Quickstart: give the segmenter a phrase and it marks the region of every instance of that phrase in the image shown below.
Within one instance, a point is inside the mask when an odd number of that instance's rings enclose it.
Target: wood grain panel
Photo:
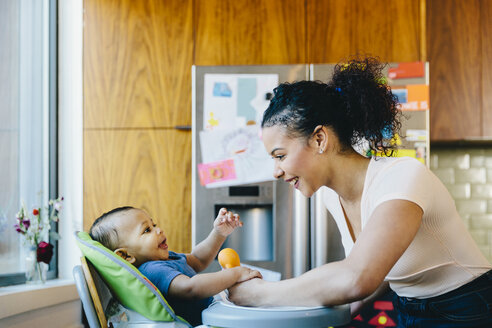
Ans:
[[[307,0],[307,32],[308,62],[313,63],[332,63],[337,62],[357,53],[374,55],[379,56],[382,60],[399,62],[420,60],[421,18],[420,2],[413,0],[369,0],[365,1],[355,0]]]
[[[193,47],[192,0],[84,0],[84,124],[86,128],[131,127],[166,127],[191,124],[191,67],[193,59]]]
[[[305,0],[196,0],[195,5],[196,52],[195,57],[195,65],[228,65],[281,64],[306,63],[305,46]]]
[[[84,229],[87,231],[94,220],[103,213],[116,207],[128,205],[145,209],[159,226],[163,229],[168,237],[170,247],[173,251],[186,252],[191,250],[191,132],[161,129],[157,130],[143,129],[130,130],[84,131]]]
[[[488,138],[492,137],[492,58],[492,4],[492,0],[481,0],[481,9],[482,45],[482,119],[483,117],[482,126],[483,130],[482,131],[483,136]]]
[[[480,7],[479,0],[462,1],[458,0],[427,0],[427,45],[430,74],[430,127],[431,141],[448,141],[481,136],[481,64],[480,37],[481,33],[480,22]]]

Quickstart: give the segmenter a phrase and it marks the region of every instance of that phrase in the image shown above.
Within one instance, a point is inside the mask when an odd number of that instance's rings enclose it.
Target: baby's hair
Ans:
[[[316,81],[300,81],[292,83],[283,83],[274,89],[274,95],[263,117],[262,127],[281,126],[285,128],[289,136],[309,138],[318,124],[331,127],[337,135],[343,150],[367,140],[372,151],[382,150],[385,154],[393,148],[390,141],[401,128],[400,118],[401,112],[398,106],[398,100],[386,83],[386,79],[383,74],[386,64],[381,63],[377,58],[367,57],[362,59],[352,59],[345,63],[336,64],[331,80],[327,83]]]
[[[105,213],[95,220],[90,229],[89,233],[92,239],[98,241],[104,246],[108,248],[113,251],[119,247],[119,243],[117,230],[111,219],[115,214],[121,213],[135,208],[127,205],[123,207],[119,207]]]

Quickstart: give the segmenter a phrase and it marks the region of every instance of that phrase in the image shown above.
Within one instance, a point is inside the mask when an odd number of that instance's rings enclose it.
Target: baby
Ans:
[[[214,222],[212,231],[206,239],[197,245],[191,254],[180,254],[168,250],[167,239],[163,231],[153,223],[152,218],[143,210],[131,207],[119,207],[104,214],[95,221],[90,229],[91,237],[113,251],[124,259],[136,266],[161,292],[178,315],[184,318],[192,325],[201,325],[201,312],[213,302],[213,296],[237,283],[261,276],[260,272],[244,267],[237,267],[212,273],[196,274],[209,266],[216,256],[227,236],[242,224],[239,220],[239,216],[223,208],[219,212]]]

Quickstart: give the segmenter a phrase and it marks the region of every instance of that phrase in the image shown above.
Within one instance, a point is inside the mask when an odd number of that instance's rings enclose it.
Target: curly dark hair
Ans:
[[[302,137],[309,138],[317,125],[331,126],[337,135],[344,150],[351,148],[366,139],[372,151],[392,152],[393,145],[389,141],[400,131],[401,125],[400,121],[401,111],[398,105],[398,100],[387,84],[383,72],[386,65],[373,57],[367,57],[362,59],[354,58],[345,63],[336,64],[331,80],[327,83],[316,81],[300,81],[292,83],[283,83],[274,89],[274,95],[268,107],[263,116],[262,127],[268,127],[279,125],[286,128],[288,134],[292,137]]]

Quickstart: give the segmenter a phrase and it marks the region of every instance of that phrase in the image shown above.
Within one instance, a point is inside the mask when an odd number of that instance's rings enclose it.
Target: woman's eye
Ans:
[[[148,227],[144,230],[144,233],[147,233],[151,231],[151,229],[152,228]]]
[[[284,159],[285,155],[279,155],[275,156],[275,158],[276,159],[280,160],[280,161]]]

